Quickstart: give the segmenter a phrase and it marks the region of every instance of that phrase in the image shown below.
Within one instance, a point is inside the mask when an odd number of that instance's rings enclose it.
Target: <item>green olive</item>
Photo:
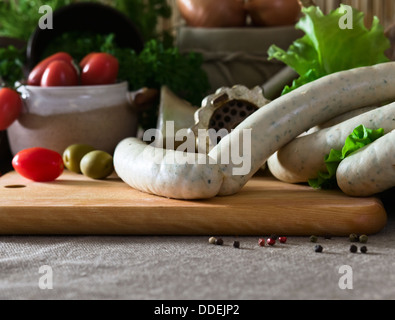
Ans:
[[[103,179],[107,177],[114,172],[113,157],[108,153],[104,151],[99,150],[95,150],[88,153],[83,157],[80,164],[81,172],[86,176],[95,179]]]
[[[88,153],[95,150],[95,148],[89,145],[83,144],[73,144],[66,148],[63,154],[63,161],[66,168],[71,171],[77,173],[81,173],[80,166],[81,159]]]

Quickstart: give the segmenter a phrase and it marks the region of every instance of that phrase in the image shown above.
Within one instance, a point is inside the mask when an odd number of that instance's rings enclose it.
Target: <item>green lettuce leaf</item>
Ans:
[[[369,129],[362,125],[361,125],[356,128],[353,131],[347,138],[343,147],[342,150],[338,150],[332,149],[328,155],[326,155],[324,160],[326,166],[327,172],[319,172],[316,179],[310,179],[308,182],[311,187],[315,188],[330,189],[337,188],[336,173],[337,169],[341,161],[350,155],[354,152],[371,143],[384,135],[384,129],[381,128],[376,130],[372,129]]]
[[[285,88],[283,94],[287,93],[307,83],[332,73],[359,67],[367,66],[390,61],[385,55],[385,51],[390,47],[390,40],[385,36],[383,27],[380,23],[378,18],[374,17],[370,30],[365,27],[364,20],[364,13],[353,8],[353,12],[352,29],[341,29],[338,23],[345,14],[346,6],[342,5],[337,9],[332,11],[327,15],[323,14],[319,7],[313,6],[302,8],[303,16],[296,25],[296,28],[304,31],[305,35],[291,44],[287,51],[284,50],[275,45],[271,46],[268,51],[269,59],[276,59],[284,63],[296,71],[300,77],[290,86]]]

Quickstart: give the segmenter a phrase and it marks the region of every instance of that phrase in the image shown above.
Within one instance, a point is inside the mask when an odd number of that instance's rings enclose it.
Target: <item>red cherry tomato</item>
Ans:
[[[87,55],[80,61],[79,66],[81,69],[82,70],[93,55],[97,54],[97,52],[94,52],[90,53]]]
[[[50,63],[45,70],[41,79],[40,85],[43,87],[64,86],[73,86],[78,85],[78,74],[76,68],[70,63],[61,60],[57,60]]]
[[[96,53],[86,56],[80,63],[84,65],[81,74],[81,85],[97,85],[112,84],[116,82],[118,76],[119,66],[118,60],[113,56],[109,54],[105,53]]]
[[[16,91],[9,88],[2,88],[0,91],[0,131],[5,130],[18,118],[22,109],[22,100],[20,96]]]
[[[59,60],[64,61],[70,63],[72,63],[73,59],[72,58],[68,53],[64,52],[59,52],[43,60],[38,64],[36,66],[30,73],[28,77],[28,82],[27,80],[28,85],[40,86],[42,76],[45,70],[51,62]]]
[[[38,182],[46,182],[53,181],[61,175],[64,169],[64,166],[62,156],[58,153],[49,149],[38,147],[25,149],[17,153],[12,160],[12,165],[16,172],[17,172],[22,176],[28,179]]]

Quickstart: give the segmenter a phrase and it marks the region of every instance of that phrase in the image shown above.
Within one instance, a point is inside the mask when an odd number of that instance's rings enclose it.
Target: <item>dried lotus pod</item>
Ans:
[[[195,124],[191,129],[195,135],[197,151],[207,153],[223,138],[223,134],[227,134],[249,116],[263,106],[271,101],[265,98],[261,87],[257,86],[250,90],[246,87],[241,85],[237,85],[230,88],[226,87],[219,88],[215,93],[210,95],[203,99],[201,106],[194,114]],[[217,141],[211,141],[206,134],[201,139],[199,132],[200,129],[208,130],[213,129],[215,133],[215,137],[210,138]]]

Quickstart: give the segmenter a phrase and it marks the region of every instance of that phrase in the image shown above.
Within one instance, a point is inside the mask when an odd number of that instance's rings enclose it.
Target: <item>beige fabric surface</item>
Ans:
[[[378,234],[369,236],[367,254],[349,252],[349,238],[335,237],[330,239],[318,238],[318,242],[324,249],[322,253],[314,253],[315,244],[310,242],[308,237],[289,237],[286,244],[277,243],[272,247],[258,247],[258,237],[224,237],[224,246],[208,244],[208,236],[152,236],[0,236],[0,299],[117,299],[150,300],[166,299],[173,300],[202,300],[233,299],[237,300],[324,299],[395,299],[395,227],[394,210],[390,208],[388,225]],[[352,289],[341,289],[338,282],[343,275],[338,269],[345,264],[352,268]],[[39,281],[46,273],[39,273],[39,268],[45,265],[52,267],[53,289],[40,289]],[[241,249],[234,248],[232,244],[235,239],[240,241]]]

